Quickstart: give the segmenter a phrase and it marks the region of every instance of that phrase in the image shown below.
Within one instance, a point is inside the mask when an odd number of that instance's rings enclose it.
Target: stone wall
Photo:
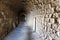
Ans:
[[[26,4],[26,7],[27,7],[26,9],[28,10],[28,12],[29,13],[27,17],[28,19],[29,20],[27,23],[29,23],[29,25],[32,24],[32,27],[34,24],[33,24],[34,20],[33,19],[36,17],[36,30],[39,35],[40,35],[40,37],[42,40],[60,40],[60,0],[26,0],[26,2],[27,4]],[[31,21],[29,22],[29,21]]]
[[[11,30],[14,29],[20,22],[25,21],[25,16],[26,16],[26,9],[25,9],[25,4],[24,4],[25,2],[23,0],[19,0],[17,1],[17,0],[0,0],[0,40],[3,40],[3,39]],[[23,3],[24,2],[24,3]]]
[[[0,1],[0,40],[4,40],[3,39],[11,30],[12,32],[13,27],[14,29],[15,27],[18,23],[18,19],[16,18],[18,18],[17,13],[13,11],[6,5],[5,5],[3,1]]]

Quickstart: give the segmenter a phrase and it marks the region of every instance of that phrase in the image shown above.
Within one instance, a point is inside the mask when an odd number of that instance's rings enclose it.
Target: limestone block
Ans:
[[[58,25],[57,24],[53,24],[51,28],[56,30],[58,27]]]
[[[58,4],[59,7],[60,5],[60,0],[57,0]]]
[[[54,8],[50,7],[48,9],[47,7],[46,13],[49,14],[50,14],[54,13]]]
[[[51,34],[52,39],[55,39],[55,34]]]
[[[60,38],[60,31],[58,31],[57,34]]]
[[[47,25],[50,29],[51,26],[51,23],[47,23]]]
[[[49,14],[46,14],[45,17],[48,18],[49,18]]]
[[[57,20],[60,25],[60,18],[57,19]]]
[[[49,36],[49,40],[52,40],[52,38],[53,37]]]
[[[52,1],[51,2],[51,6],[54,7],[59,5],[59,2],[55,0],[54,0]]]
[[[56,34],[58,32],[56,30],[52,30],[52,34]]]
[[[54,19],[56,16],[55,12],[53,15]]]
[[[38,4],[38,1],[36,0],[34,0],[33,4],[34,2],[34,5],[36,5]]]
[[[38,0],[38,3],[43,3],[43,0]]]
[[[46,4],[50,3],[52,1],[50,0],[43,0],[43,3]]]
[[[49,9],[51,10],[51,13],[54,13],[54,8]]]
[[[58,13],[54,13],[53,15],[54,17],[58,17]]]
[[[51,18],[52,14],[49,14],[49,18]]]
[[[45,18],[45,21],[48,22],[49,22],[49,18]]]
[[[52,30],[54,30],[48,27],[47,33],[48,32],[50,34],[52,34]]]
[[[40,4],[38,4],[38,8],[41,9],[42,9],[42,5]]]
[[[47,14],[50,14],[51,12],[50,8],[49,10],[48,8],[46,11]]]
[[[48,6],[47,9],[49,10],[47,10],[51,15],[54,11],[54,8],[50,6],[52,5],[50,4],[46,5]]]
[[[60,31],[60,25],[59,23],[57,30],[58,31]]]
[[[57,13],[58,12],[60,12],[60,7],[58,5],[56,8]]]
[[[58,13],[58,18],[60,18],[60,13]]]
[[[53,23],[55,22],[54,19],[55,18],[50,18],[50,23],[54,24]]]

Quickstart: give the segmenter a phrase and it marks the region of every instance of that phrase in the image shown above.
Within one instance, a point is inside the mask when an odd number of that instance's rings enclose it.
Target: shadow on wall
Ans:
[[[23,8],[19,10],[18,15],[18,21],[21,22],[25,22],[26,21],[25,17],[26,19],[27,13],[25,9],[26,8]]]

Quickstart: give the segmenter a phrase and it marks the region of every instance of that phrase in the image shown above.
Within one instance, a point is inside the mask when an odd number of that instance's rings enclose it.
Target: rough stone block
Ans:
[[[58,18],[60,18],[60,13],[58,13]]]
[[[58,12],[60,12],[60,7],[58,5],[56,8],[57,13]]]
[[[54,24],[53,23],[55,22],[54,19],[55,18],[50,18],[50,23]]]
[[[60,18],[57,19],[57,20],[60,25]]]
[[[45,20],[48,24],[49,22],[49,18],[45,18]]]
[[[60,38],[60,31],[58,31],[57,34]]]
[[[59,27],[58,26],[57,24],[53,24],[51,28],[55,30]]]
[[[54,13],[53,15],[54,17],[58,17],[58,13]]]

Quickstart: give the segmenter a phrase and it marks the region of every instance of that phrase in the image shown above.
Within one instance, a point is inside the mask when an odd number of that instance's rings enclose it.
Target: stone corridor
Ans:
[[[60,40],[60,0],[0,0],[0,40]],[[21,23],[21,22],[25,22],[26,23]]]
[[[36,32],[32,31],[32,30],[28,25],[27,27],[24,23],[20,23],[22,24],[19,24],[17,28],[15,29],[4,38],[4,40],[43,40],[41,39],[40,39],[38,34]]]

